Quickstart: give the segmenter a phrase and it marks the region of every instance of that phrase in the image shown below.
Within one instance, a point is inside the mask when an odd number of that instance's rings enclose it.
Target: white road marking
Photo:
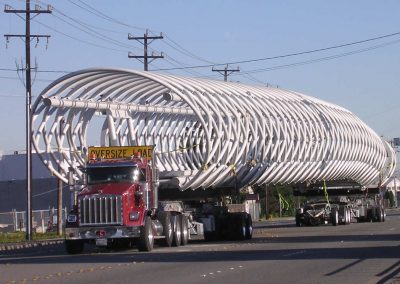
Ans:
[[[285,257],[292,256],[304,253],[307,251],[303,250],[301,251],[299,251],[283,255]]]
[[[203,274],[199,276],[204,278],[208,276],[212,276],[219,273],[223,273],[222,272],[221,270],[217,270],[216,272],[208,272],[208,274]],[[229,270],[231,271],[235,270],[235,267],[230,267]],[[244,266],[241,265],[237,266],[237,268],[244,268],[242,267]]]

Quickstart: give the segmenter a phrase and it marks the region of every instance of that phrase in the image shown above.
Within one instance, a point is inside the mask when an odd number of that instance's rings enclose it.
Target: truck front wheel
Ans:
[[[154,237],[152,229],[152,222],[150,216],[146,216],[145,219],[144,226],[141,228],[140,233],[140,237],[139,241],[138,246],[139,251],[144,251],[148,252],[152,250],[154,245]]]
[[[84,248],[84,242],[81,240],[65,240],[65,246],[67,253],[72,254],[78,254],[82,252]]]

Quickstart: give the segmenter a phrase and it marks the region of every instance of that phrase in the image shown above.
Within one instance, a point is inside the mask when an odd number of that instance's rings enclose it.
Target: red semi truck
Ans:
[[[67,218],[65,228],[65,246],[68,253],[79,253],[83,251],[85,243],[93,243],[99,246],[112,246],[123,243],[128,244],[134,244],[141,251],[149,251],[153,249],[155,239],[159,239],[166,246],[178,246],[187,244],[190,237],[190,232],[204,234],[205,240],[218,239],[234,239],[243,240],[252,238],[252,223],[251,216],[245,212],[229,212],[228,208],[216,202],[205,202],[204,198],[192,198],[192,200],[166,201],[159,201],[158,195],[159,177],[154,161],[154,146],[129,146],[127,147],[88,147],[88,158],[85,169],[85,180],[83,188],[77,195],[77,200]],[[190,204],[191,212],[184,211],[186,201]]]

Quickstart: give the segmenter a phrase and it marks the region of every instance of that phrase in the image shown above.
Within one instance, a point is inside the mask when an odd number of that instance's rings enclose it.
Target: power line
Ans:
[[[337,45],[332,46],[328,47],[310,50],[292,53],[281,55],[269,57],[265,57],[256,59],[252,59],[239,61],[235,61],[226,63],[222,63],[202,65],[190,66],[178,68],[161,69],[157,70],[157,71],[185,69],[208,68],[215,66],[240,64],[256,62],[284,58],[296,56],[308,54],[335,49],[359,44],[367,42],[374,41],[386,38],[395,36],[400,35],[400,31],[395,33],[393,33],[380,36],[363,40]]]
[[[165,54],[165,60],[169,63],[174,66],[183,66],[185,65],[181,62]],[[206,75],[204,75],[194,70],[185,70],[185,72],[187,72],[191,74],[192,75],[193,75],[202,77]]]
[[[215,62],[212,62],[197,55],[191,52],[173,40],[168,36],[166,35],[164,35],[166,39],[176,46],[177,47],[175,47],[167,42],[164,43],[166,44],[179,52],[191,58],[211,64],[215,65]]]
[[[376,49],[399,43],[400,40],[397,40],[382,44],[381,44],[366,48],[356,50],[349,52],[334,55],[320,58],[287,64],[274,66],[266,68],[255,69],[247,71],[243,71],[239,74],[233,74],[233,76],[241,75],[247,75],[255,73],[265,72],[294,67],[310,64],[321,62],[338,58],[352,55]],[[161,68],[151,70],[153,71],[166,71],[179,70],[201,68],[205,67],[209,67],[212,65],[192,66],[185,66],[180,63],[181,67],[171,68]],[[37,70],[38,73],[68,73],[72,71],[58,70]],[[0,71],[17,71],[16,69],[6,68],[0,68]],[[198,77],[207,78],[215,78],[215,76],[202,76],[204,75]],[[262,81],[258,81],[259,83],[263,83]]]
[[[149,30],[142,27],[139,27],[128,24],[116,19],[109,16],[90,5],[84,2],[85,1],[77,0],[85,6],[84,8],[83,6],[78,4],[71,0],[68,0],[69,2],[78,7],[96,16],[106,20],[113,23],[118,24],[123,26],[140,30]],[[210,61],[200,57],[197,55],[191,52],[175,41],[170,37],[165,36],[166,39],[172,43],[173,44],[171,44],[166,41],[164,41],[164,43],[172,48],[177,51],[187,56],[195,59],[201,61],[212,64],[214,64],[214,63]],[[150,31],[150,32],[154,35],[154,33]]]
[[[60,9],[53,8],[54,12],[60,14],[62,17],[53,14],[54,17],[78,30],[79,30],[91,36],[96,38],[114,45],[128,49],[136,48],[126,44],[125,42],[119,41],[115,39],[98,32],[92,28],[91,29],[91,25],[80,20],[74,18],[61,11]],[[45,3],[39,0],[35,0],[35,2],[40,3]],[[62,18],[63,17],[69,20],[69,21],[66,20]]]
[[[20,80],[20,78],[14,77],[0,76],[0,79],[5,79],[16,80]],[[55,80],[43,79],[35,79],[35,81],[44,82],[52,82]]]
[[[127,27],[140,30],[146,30],[146,28],[139,27],[128,24],[125,23],[109,16],[90,5],[84,2],[84,1],[79,0],[77,1],[81,3],[93,11],[91,12],[88,9],[87,11],[99,17],[113,23],[121,25]],[[83,9],[85,9],[84,8],[80,6],[75,3],[75,4]],[[68,1],[72,3],[72,1],[68,0]]]
[[[54,28],[47,25],[36,20],[33,20],[37,23],[55,32],[74,40],[78,41],[78,42],[93,46],[104,49],[125,53],[128,52],[125,50],[108,47],[101,45],[75,37],[60,31]]]
[[[315,63],[326,61],[339,58],[348,56],[373,50],[384,47],[394,44],[400,43],[400,40],[390,42],[386,43],[377,45],[371,47],[360,49],[353,51],[334,55],[315,59],[304,61],[288,64],[274,66],[266,68],[262,68],[248,71],[243,74],[250,74],[262,72],[273,71],[275,70],[287,68],[299,66]]]

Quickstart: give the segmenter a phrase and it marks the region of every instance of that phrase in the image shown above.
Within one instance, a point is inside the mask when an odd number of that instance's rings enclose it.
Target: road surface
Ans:
[[[349,225],[335,226],[327,225],[316,227],[295,227],[293,220],[257,223],[253,239],[245,242],[222,242],[206,243],[198,241],[190,242],[188,246],[176,248],[157,247],[152,253],[141,253],[134,249],[111,251],[87,246],[83,255],[67,255],[62,245],[58,245],[5,252],[0,252],[0,283],[181,283],[348,283],[400,283],[400,211],[390,211],[384,223],[353,223]]]

